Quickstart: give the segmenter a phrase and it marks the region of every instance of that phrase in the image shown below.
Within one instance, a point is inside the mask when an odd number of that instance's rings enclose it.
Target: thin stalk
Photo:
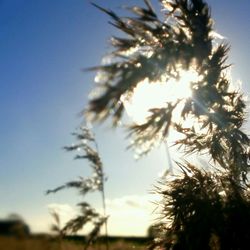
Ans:
[[[104,190],[104,186],[102,186],[102,192],[101,190],[102,198],[103,214],[105,218],[107,216],[106,209],[105,194]],[[109,250],[108,234],[108,229],[107,218],[104,223],[105,227],[105,235],[106,241],[105,239],[106,246],[106,250]],[[104,176],[102,176],[103,181],[104,180]]]
[[[105,179],[104,180],[104,175],[103,168],[101,168],[101,179],[102,187],[100,193],[101,191],[102,201],[103,215],[106,219],[107,216],[106,205],[105,199],[106,200],[104,185]],[[106,250],[109,250],[108,232],[108,227],[107,218],[104,223],[105,229],[105,240]],[[94,143],[98,154],[99,156],[99,150],[98,145],[95,139],[94,138]]]
[[[168,170],[171,175],[173,175],[174,172],[173,171],[172,159],[171,158],[168,145],[167,141],[165,138],[164,143],[166,152],[168,164],[169,167]]]

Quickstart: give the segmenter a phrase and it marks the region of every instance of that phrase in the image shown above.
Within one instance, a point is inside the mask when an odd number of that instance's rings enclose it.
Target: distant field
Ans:
[[[64,240],[61,244],[56,240],[47,238],[40,238],[22,239],[18,239],[11,237],[0,237],[0,250],[83,250],[83,245],[78,242]],[[143,250],[147,249],[146,244],[131,241],[123,240],[119,239],[118,241],[112,241],[110,244],[110,250],[131,250],[135,249],[138,250]],[[105,250],[103,243],[96,243],[88,250]]]

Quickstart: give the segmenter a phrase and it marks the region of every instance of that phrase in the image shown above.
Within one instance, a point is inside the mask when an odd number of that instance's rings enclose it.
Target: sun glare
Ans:
[[[190,86],[191,83],[199,80],[199,76],[197,72],[193,70],[187,71],[180,71],[180,76],[179,80],[173,79],[166,81],[153,82],[151,83],[146,79],[138,84],[133,93],[131,97],[123,96],[121,100],[124,104],[126,111],[128,115],[135,123],[140,124],[145,123],[146,119],[149,114],[149,110],[153,108],[160,108],[165,106],[167,102],[171,102],[190,97],[192,93]]]

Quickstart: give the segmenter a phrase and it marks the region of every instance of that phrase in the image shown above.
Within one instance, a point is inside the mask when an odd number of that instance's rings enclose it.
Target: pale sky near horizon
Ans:
[[[115,33],[115,28],[108,24],[109,18],[91,5],[90,1],[80,0],[0,0],[0,52],[1,56],[0,67],[0,112],[1,116],[0,129],[0,196],[1,200],[0,219],[13,212],[21,214],[35,232],[47,231],[52,220],[47,209],[57,207],[66,219],[75,213],[74,204],[80,201],[80,197],[73,191],[67,191],[48,196],[44,195],[45,190],[55,187],[78,176],[89,173],[87,164],[72,161],[74,155],[61,150],[63,146],[71,144],[75,139],[69,134],[75,130],[83,120],[77,116],[87,103],[87,96],[93,85],[94,73],[81,72],[81,69],[100,64],[102,58],[109,49],[108,38]],[[124,151],[129,141],[125,139],[126,134],[120,129],[112,130],[106,125],[94,128],[108,178],[106,189],[110,216],[110,233],[122,235],[144,235],[148,225],[154,222],[152,215],[154,196],[149,195],[160,173],[168,166],[164,149],[154,151],[148,156],[138,161],[134,160],[132,151]],[[233,64],[232,71],[233,81],[241,80],[244,94],[248,95],[250,91],[249,75],[250,41],[250,1],[209,0],[208,2],[212,10],[212,16],[215,22],[215,31],[224,36],[231,48],[228,62]],[[93,2],[121,13],[120,5],[143,4],[140,0],[111,0],[105,1],[97,0]],[[94,205],[100,206],[98,194],[87,196]],[[158,7],[158,1],[154,0],[153,5]]]

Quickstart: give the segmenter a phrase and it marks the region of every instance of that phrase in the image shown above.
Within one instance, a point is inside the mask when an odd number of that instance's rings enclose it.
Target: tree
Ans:
[[[6,219],[0,220],[0,235],[13,236],[15,236],[19,238],[28,237],[30,233],[30,229],[29,226],[28,226],[20,215],[15,213],[12,213],[8,215]]]
[[[131,17],[120,17],[112,11],[93,4],[98,8],[110,16],[112,20],[111,24],[121,31],[125,37],[111,37],[111,43],[114,49],[111,54],[111,63],[91,68],[98,72],[100,80],[98,91],[99,95],[90,100],[86,113],[87,118],[95,122],[100,122],[112,116],[115,127],[122,118],[124,110],[124,97],[129,98],[138,84],[146,80],[153,84],[159,80],[165,81],[167,85],[170,79],[178,79],[183,70],[195,70],[199,76],[197,80],[190,83],[191,97],[170,101],[166,100],[165,108],[152,108],[146,122],[142,124],[129,124],[129,135],[133,137],[133,147],[144,146],[143,154],[149,152],[155,145],[156,139],[164,140],[172,129],[182,135],[182,139],[176,140],[174,144],[185,154],[206,154],[211,158],[209,162],[210,170],[205,170],[186,161],[177,164],[182,174],[171,181],[163,181],[158,190],[163,195],[163,211],[165,227],[161,227],[160,232],[164,231],[163,237],[156,239],[152,245],[152,249],[159,247],[166,249],[244,249],[250,238],[250,231],[248,227],[250,220],[249,182],[248,177],[250,163],[249,144],[249,138],[241,129],[245,119],[245,111],[246,105],[240,92],[231,88],[232,84],[226,73],[226,69],[230,66],[226,63],[229,46],[223,43],[218,44],[213,35],[213,23],[207,3],[202,0],[160,0],[165,12],[165,17],[163,21],[159,19],[151,4],[148,0],[144,0],[145,7],[134,6],[126,8],[135,15]],[[181,109],[179,121],[173,120],[173,114]],[[191,120],[191,125],[186,124]]]
[[[64,189],[68,188],[72,188],[77,189],[82,196],[84,196],[91,192],[100,191],[102,198],[103,214],[98,212],[88,203],[84,201],[76,205],[80,208],[80,214],[75,217],[67,222],[65,226],[61,228],[59,215],[54,211],[51,213],[54,219],[55,223],[52,227],[52,230],[58,234],[60,240],[66,234],[74,234],[81,230],[86,224],[91,223],[93,227],[91,231],[87,237],[85,249],[89,249],[88,248],[98,236],[102,226],[105,225],[106,239],[106,249],[108,249],[108,240],[107,221],[108,217],[106,213],[105,195],[104,184],[106,179],[103,168],[103,164],[99,155],[97,143],[92,132],[88,128],[84,127],[80,127],[79,132],[72,133],[76,138],[78,142],[70,146],[66,146],[63,148],[67,151],[77,151],[77,154],[74,159],[84,159],[88,160],[92,169],[93,173],[91,177],[87,178],[79,177],[79,179],[75,181],[70,181],[59,187],[47,191],[46,194],[55,193]]]

